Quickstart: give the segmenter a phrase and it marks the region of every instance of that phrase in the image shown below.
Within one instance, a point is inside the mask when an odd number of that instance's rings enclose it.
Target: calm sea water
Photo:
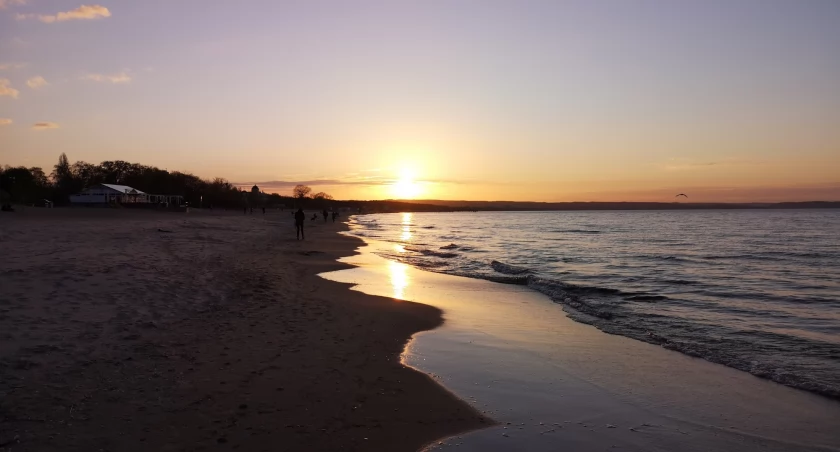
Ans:
[[[361,215],[351,218],[352,234],[395,244],[382,256],[432,271],[531,286],[564,307],[573,319],[592,324],[607,332],[638,339],[729,366],[784,384],[840,398],[840,210],[730,210],[726,211],[674,211],[418,213]]]

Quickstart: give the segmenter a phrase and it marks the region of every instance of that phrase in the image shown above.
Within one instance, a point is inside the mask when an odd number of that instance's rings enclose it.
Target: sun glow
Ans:
[[[414,174],[409,170],[405,169],[401,171],[399,179],[394,182],[390,187],[391,194],[399,199],[412,199],[418,196],[422,191],[422,186],[413,179],[415,179]]]

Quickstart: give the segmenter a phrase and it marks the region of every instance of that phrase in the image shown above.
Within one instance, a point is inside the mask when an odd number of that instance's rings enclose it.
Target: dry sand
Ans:
[[[0,214],[0,451],[98,451],[235,449],[242,450],[416,450],[428,441],[492,423],[421,373],[400,365],[399,356],[409,336],[441,324],[441,313],[437,308],[349,291],[346,284],[322,280],[315,273],[347,267],[334,259],[351,254],[359,242],[334,233],[343,225],[323,222],[308,228],[308,241],[295,241],[290,212],[248,215],[222,212],[177,214],[112,210],[29,209],[24,212]]]

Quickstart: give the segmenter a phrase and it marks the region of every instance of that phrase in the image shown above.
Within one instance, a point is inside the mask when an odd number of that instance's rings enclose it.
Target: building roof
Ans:
[[[101,185],[122,193],[139,194],[147,194],[141,191],[125,185],[107,184],[101,184]]]

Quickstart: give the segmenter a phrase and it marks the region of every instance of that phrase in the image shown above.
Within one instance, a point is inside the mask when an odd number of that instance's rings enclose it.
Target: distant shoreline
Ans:
[[[336,201],[337,206],[343,203],[351,203],[363,208],[363,213],[379,213],[405,211],[445,212],[454,211],[586,211],[629,210],[768,210],[791,209],[840,209],[840,201],[781,202],[777,203],[675,203],[653,202],[554,202],[477,201],[407,200],[386,200],[384,201]]]

